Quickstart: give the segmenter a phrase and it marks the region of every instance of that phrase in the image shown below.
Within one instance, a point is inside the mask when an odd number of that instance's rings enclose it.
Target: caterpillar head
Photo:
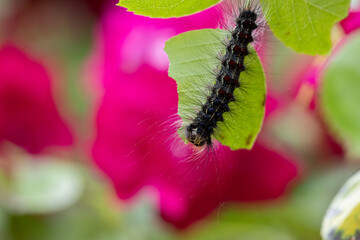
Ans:
[[[201,128],[192,124],[187,127],[186,136],[187,140],[193,144],[194,145],[198,147],[205,145],[205,144],[210,142],[211,144],[211,140],[210,136],[206,137],[207,134],[204,133]]]

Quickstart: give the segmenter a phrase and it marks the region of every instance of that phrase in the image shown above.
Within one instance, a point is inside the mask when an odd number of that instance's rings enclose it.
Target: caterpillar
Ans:
[[[212,137],[213,133],[219,122],[224,122],[224,113],[231,111],[229,104],[237,100],[234,95],[234,90],[243,86],[240,75],[247,69],[243,61],[249,54],[249,50],[248,45],[254,41],[254,32],[259,27],[257,23],[260,18],[260,6],[248,1],[237,6],[235,21],[235,26],[231,31],[231,36],[227,43],[224,44],[225,49],[225,54],[219,59],[221,63],[220,69],[216,74],[216,80],[214,84],[211,88],[210,95],[206,97],[206,102],[202,104],[200,111],[197,112],[195,117],[189,125],[185,127],[185,134],[187,141],[198,147],[205,146],[210,146],[213,144]]]

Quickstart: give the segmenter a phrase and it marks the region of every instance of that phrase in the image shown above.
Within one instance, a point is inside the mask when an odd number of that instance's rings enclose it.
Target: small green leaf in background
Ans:
[[[216,4],[222,0],[120,0],[118,6],[126,7],[128,11],[133,12],[138,15],[160,18],[165,18],[178,17],[190,15],[199,12],[208,8]]]
[[[343,44],[343,48],[338,51],[329,64],[324,73],[320,98],[322,110],[326,121],[334,134],[344,142],[352,154],[356,155],[360,155],[360,113],[359,109],[360,97],[360,69],[359,65],[360,47],[360,34],[353,35]]]
[[[275,36],[281,40],[284,44],[297,52],[314,55],[317,54],[325,54],[329,52],[331,48],[331,40],[330,36],[333,25],[347,16],[350,4],[350,0],[262,0],[264,10],[269,25]]]
[[[234,240],[232,239],[241,240],[258,240],[262,239],[271,240],[296,240],[296,238],[292,236],[285,230],[280,231],[279,229],[273,228],[268,226],[264,224],[242,223],[228,223],[221,222],[208,227],[191,236],[187,236],[186,239],[191,240]]]
[[[348,180],[338,193],[331,204],[324,218],[321,233],[324,240],[338,240],[359,239],[360,235],[360,171]]]
[[[228,222],[236,223],[239,227],[244,224],[256,224],[260,226],[266,226],[276,231],[286,233],[293,238],[297,240],[321,240],[320,233],[321,223],[327,209],[336,193],[342,185],[354,172],[353,165],[339,164],[335,164],[329,168],[319,171],[312,169],[313,172],[302,182],[294,188],[294,192],[290,195],[277,201],[266,202],[266,204],[248,204],[240,203],[232,205],[228,204],[224,205],[216,217],[217,224],[225,224]],[[256,240],[267,240],[271,238],[264,237],[262,238],[248,238]]]
[[[177,83],[179,100],[178,109],[178,113],[183,121],[183,128],[190,124],[189,116],[194,116],[194,112],[201,110],[201,103],[205,103],[207,97],[204,93],[213,85],[216,80],[211,70],[219,67],[220,62],[216,57],[216,53],[224,53],[225,48],[221,40],[229,37],[229,32],[224,30],[214,29],[204,29],[202,30],[191,31],[175,36],[166,42],[165,50],[168,55],[170,61],[169,74]],[[231,111],[224,114],[224,122],[219,122],[214,134],[215,138],[224,145],[228,146],[233,150],[242,148],[251,149],[258,133],[261,127],[264,115],[265,87],[265,78],[261,64],[257,56],[246,57],[244,64],[248,70],[244,72],[240,75],[240,81],[246,90],[238,88],[234,91],[234,95],[238,102],[229,104]]]
[[[2,208],[0,205],[0,239],[8,239],[4,236],[6,236],[6,230],[8,226],[8,222],[7,224],[8,219],[7,219],[8,217],[6,213]]]
[[[6,192],[5,198],[6,202],[3,203],[11,212],[21,214],[44,214],[51,213],[65,209],[75,203],[81,196],[83,187],[83,183],[81,178],[79,169],[76,168],[74,164],[67,163],[63,160],[45,159],[34,161],[19,161],[14,168],[14,173],[9,190]]]

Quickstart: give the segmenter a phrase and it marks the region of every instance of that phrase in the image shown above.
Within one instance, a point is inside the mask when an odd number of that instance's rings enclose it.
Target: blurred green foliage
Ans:
[[[107,240],[130,239],[134,240],[181,239],[241,239],[298,240],[309,239],[313,240],[320,239],[319,231],[322,218],[331,200],[339,188],[354,171],[352,166],[335,167],[317,172],[296,188],[290,197],[271,203],[233,204],[228,202],[209,218],[197,224],[182,232],[178,232],[165,224],[159,217],[156,208],[156,202],[149,199],[147,190],[143,191],[130,203],[121,203],[117,201],[112,188],[97,174],[85,167],[74,163],[66,163],[66,167],[72,167],[84,184],[83,188],[77,188],[81,197],[70,206],[66,207],[59,201],[53,202],[55,208],[49,209],[45,203],[43,209],[35,214],[27,214],[21,213],[13,206],[9,207],[2,201],[3,208],[0,212],[0,234],[2,240],[55,240],[59,239],[76,240]],[[28,188],[28,193],[48,195],[48,187],[42,183],[36,188]],[[60,175],[64,163],[53,161],[46,164],[56,168],[57,165]],[[45,174],[42,181],[48,182],[46,176],[51,180],[53,176]],[[30,163],[23,162],[26,167]],[[23,172],[18,174],[28,174]]]
[[[327,123],[336,137],[341,139],[347,149],[353,154],[359,156],[360,154],[360,112],[358,109],[360,101],[360,70],[358,62],[358,59],[360,55],[360,33],[354,33],[348,38],[346,42],[339,51],[335,53],[324,73],[321,94],[321,106]]]

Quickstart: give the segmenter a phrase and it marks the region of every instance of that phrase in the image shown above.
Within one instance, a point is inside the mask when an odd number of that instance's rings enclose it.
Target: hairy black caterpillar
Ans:
[[[236,19],[236,24],[234,28],[231,32],[231,37],[226,46],[226,51],[221,60],[221,67],[216,76],[216,81],[211,90],[211,94],[207,98],[206,102],[202,105],[201,109],[191,123],[186,128],[186,139],[196,146],[212,145],[212,135],[219,121],[224,121],[223,113],[230,112],[229,103],[236,101],[233,93],[235,89],[241,87],[242,84],[240,76],[241,72],[245,71],[246,67],[244,63],[244,60],[249,53],[248,44],[254,41],[253,34],[254,30],[258,28],[256,22],[259,16],[259,7],[258,7],[246,2],[245,6],[239,7]]]

